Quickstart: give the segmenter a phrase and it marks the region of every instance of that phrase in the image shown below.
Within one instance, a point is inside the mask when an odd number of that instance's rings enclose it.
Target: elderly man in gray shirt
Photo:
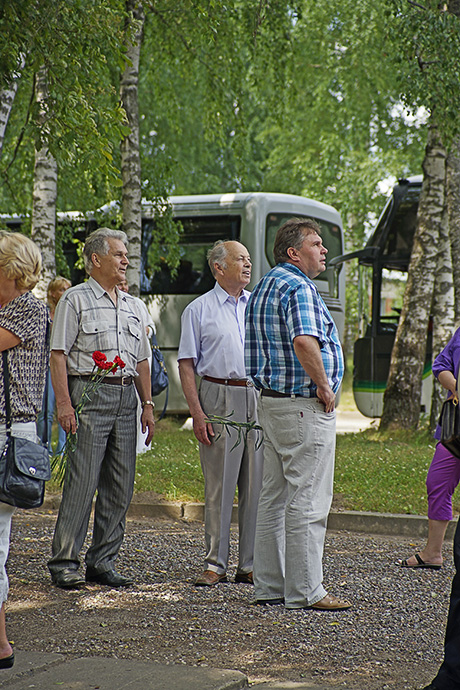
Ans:
[[[142,404],[141,423],[149,444],[155,431],[148,359],[150,347],[134,298],[115,287],[125,278],[128,263],[125,233],[101,227],[89,236],[84,247],[85,267],[90,276],[87,282],[69,289],[59,301],[54,318],[51,342],[51,371],[59,422],[68,435],[77,433],[76,450],[69,452],[61,503],[52,545],[52,557],[48,564],[54,584],[64,589],[75,589],[85,584],[85,579],[78,573],[80,552],[86,535],[94,496],[97,490],[92,543],[86,554],[86,581],[116,587],[128,586],[133,581],[115,571],[115,561],[124,537],[125,517],[133,492],[136,456],[137,410],[136,388]],[[106,376],[97,390],[86,403],[77,421],[75,410],[94,367],[92,356],[95,351],[103,352],[111,362],[117,356],[126,363],[124,368]]]

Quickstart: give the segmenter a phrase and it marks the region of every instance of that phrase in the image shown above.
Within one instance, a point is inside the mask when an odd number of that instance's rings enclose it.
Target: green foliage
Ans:
[[[369,3],[364,0],[332,0],[328,3],[234,0],[205,2],[161,0],[145,3],[146,19],[139,77],[140,139],[144,198],[165,199],[169,194],[265,190],[308,195],[337,206],[346,222],[347,250],[362,246],[371,211],[376,213],[383,204],[377,183],[383,178],[419,172],[426,135],[424,120],[415,116],[418,106],[436,107],[439,120],[448,124],[458,120],[458,18],[440,10],[434,0],[422,4],[399,0]],[[0,212],[30,211],[32,200],[33,148],[46,138],[59,164],[59,210],[95,210],[107,202],[120,200],[119,143],[127,131],[118,98],[119,76],[124,64],[125,6],[123,0],[13,0],[0,6],[0,80],[9,81],[23,52],[28,53],[7,132],[2,164],[4,185],[0,195]],[[39,126],[33,95],[33,73],[42,65],[47,66],[50,96],[45,127]],[[157,247],[170,244],[171,261],[175,261],[172,247],[177,233],[167,218]]]
[[[422,3],[409,2],[405,0],[392,0],[390,4],[397,24],[399,52],[398,57],[400,64],[404,62],[404,69],[399,72],[399,82],[404,102],[410,106],[423,105],[434,115],[446,144],[460,133],[460,125],[458,115],[460,108],[460,74],[458,62],[458,55],[460,51],[460,17],[448,10],[448,6],[435,0],[426,0]]]
[[[98,168],[99,178],[112,180],[113,185],[118,178],[118,169],[114,154],[114,145],[118,153],[118,142],[127,132],[124,113],[119,105],[117,91],[110,78],[109,62],[121,65],[123,61],[123,2],[118,0],[61,0],[51,3],[47,0],[14,0],[3,7],[0,18],[0,79],[3,84],[10,82],[23,54],[27,58],[20,75],[19,91],[14,104],[12,118],[8,128],[2,164],[3,177],[10,192],[3,201],[7,211],[30,209],[34,147],[48,146],[58,163],[62,176],[68,175],[69,181],[93,167]],[[48,95],[43,122],[34,95],[34,74],[42,67],[46,68],[48,84]],[[26,193],[21,192],[25,180],[27,186]]]

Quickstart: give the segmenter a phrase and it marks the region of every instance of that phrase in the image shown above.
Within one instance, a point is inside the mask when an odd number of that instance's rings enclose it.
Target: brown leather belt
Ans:
[[[245,387],[253,385],[249,380],[245,379],[225,379],[217,378],[210,376],[204,375],[202,378],[207,381],[223,385]]]
[[[106,384],[124,386],[122,387],[128,386],[132,384],[134,380],[134,376],[128,376],[122,377],[118,376],[111,376],[109,374],[103,378],[102,377],[101,383]],[[88,380],[92,377],[89,375],[81,375],[74,378],[79,378],[83,380]]]
[[[292,396],[297,397],[303,397],[299,394],[293,394],[280,392],[270,389],[262,389],[261,392],[261,396],[267,397],[278,398],[291,398]]]

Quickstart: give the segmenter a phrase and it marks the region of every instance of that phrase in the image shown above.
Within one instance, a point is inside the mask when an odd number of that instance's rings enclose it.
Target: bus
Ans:
[[[248,290],[274,265],[273,248],[276,232],[283,223],[293,217],[306,217],[315,219],[321,227],[323,242],[328,250],[326,270],[314,280],[336,324],[342,338],[344,329],[345,297],[345,272],[340,265],[336,268],[330,268],[330,259],[343,254],[343,226],[339,212],[329,205],[299,196],[278,193],[249,192],[188,196],[174,196],[170,198],[174,220],[182,224],[183,231],[180,241],[180,264],[177,274],[173,277],[167,265],[153,271],[149,265],[149,249],[155,233],[155,213],[147,203],[143,203],[141,274],[141,296],[145,301],[156,325],[158,343],[164,355],[170,381],[168,405],[168,413],[187,414],[188,408],[181,389],[178,372],[177,357],[180,334],[180,317],[187,304],[200,295],[213,288],[215,282],[209,269],[206,258],[207,250],[219,239],[239,240],[250,252],[252,263],[252,278]],[[164,392],[158,399],[158,408],[163,404]]]
[[[188,414],[188,407],[180,385],[177,362],[181,315],[187,304],[200,295],[213,288],[215,281],[208,266],[206,256],[208,249],[219,239],[238,240],[248,248],[252,262],[252,278],[248,290],[274,265],[273,248],[276,232],[283,223],[293,217],[314,218],[320,226],[324,245],[328,249],[326,270],[314,280],[333,317],[342,339],[344,330],[345,298],[345,272],[340,264],[333,269],[330,265],[331,258],[343,255],[343,228],[340,213],[332,206],[300,196],[277,193],[248,192],[170,197],[174,221],[183,225],[180,240],[180,263],[176,273],[172,273],[165,261],[154,269],[152,257],[155,228],[155,206],[147,201],[142,201],[142,223],[140,291],[156,326],[158,344],[164,356],[170,382],[168,396],[167,412],[173,414]],[[86,235],[98,226],[94,217],[76,212],[58,213],[57,223],[62,227],[67,226],[67,234],[84,241]],[[85,279],[82,271],[75,268],[77,253],[74,243],[68,241],[62,249],[68,263],[73,285]],[[22,223],[21,217],[2,216],[0,220],[12,230],[19,230]],[[158,409],[163,409],[166,392],[156,398]],[[113,210],[113,203],[99,210],[99,214]],[[109,219],[106,225],[113,226]]]
[[[353,394],[358,410],[364,415],[370,417],[381,417],[383,409],[383,399],[389,371],[392,350],[397,328],[411,254],[423,177],[420,175],[402,179],[395,185],[371,235],[363,249],[334,258],[330,263],[336,267],[352,259],[358,259],[359,271],[359,336],[354,345],[353,358]],[[423,374],[421,412],[429,412],[431,404],[432,384],[431,370],[432,340],[429,332]]]

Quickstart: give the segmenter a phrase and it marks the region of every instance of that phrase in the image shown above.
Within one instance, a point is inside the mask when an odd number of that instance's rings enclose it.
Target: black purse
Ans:
[[[166,396],[163,410],[159,418],[162,419],[166,411],[168,402],[169,386],[169,380],[163,354],[161,352],[155,334],[152,334],[151,339],[152,354],[151,371],[151,392],[152,396],[157,396],[166,389]]]
[[[2,352],[6,414],[6,428],[7,440],[0,458],[0,501],[23,509],[38,508],[43,504],[45,489],[45,482],[51,478],[50,460],[48,449],[40,444],[35,443],[27,439],[11,436],[11,412],[9,392],[9,374],[6,350]]]
[[[456,396],[447,400],[443,403],[439,420],[439,424],[441,428],[441,443],[456,457],[460,457],[460,416],[459,401]]]

